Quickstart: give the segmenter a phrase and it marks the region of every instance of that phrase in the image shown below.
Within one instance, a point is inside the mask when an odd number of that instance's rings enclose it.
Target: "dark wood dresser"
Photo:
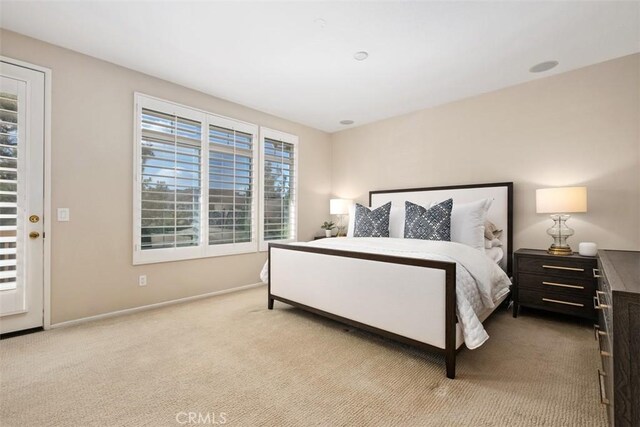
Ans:
[[[526,306],[596,320],[596,311],[593,305],[593,299],[596,289],[597,281],[594,275],[594,270],[597,266],[597,257],[584,257],[577,254],[566,256],[550,255],[546,250],[528,249],[519,249],[514,254],[514,284],[512,288],[513,308],[513,317],[517,317],[520,306]]]
[[[640,427],[640,252],[603,250],[598,252],[598,288],[593,302],[598,314],[598,323],[595,327],[596,338],[598,342],[602,365],[598,372],[601,401],[606,405],[610,424],[619,427]]]

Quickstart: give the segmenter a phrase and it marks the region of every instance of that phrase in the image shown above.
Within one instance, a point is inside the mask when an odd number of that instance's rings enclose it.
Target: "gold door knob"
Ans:
[[[39,220],[40,219],[38,215],[32,215],[29,217],[29,221],[32,223],[37,223]]]
[[[40,233],[35,231],[33,231],[29,233],[29,237],[32,239],[35,239],[39,237],[40,235]]]

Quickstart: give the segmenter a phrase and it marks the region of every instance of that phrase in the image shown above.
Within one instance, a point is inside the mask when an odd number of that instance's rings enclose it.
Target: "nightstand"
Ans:
[[[513,298],[513,317],[517,317],[520,305],[596,320],[597,316],[594,306],[593,300],[598,282],[593,270],[597,268],[597,258],[581,256],[577,254],[566,256],[549,255],[545,250],[519,249],[514,254],[514,282],[512,290]]]

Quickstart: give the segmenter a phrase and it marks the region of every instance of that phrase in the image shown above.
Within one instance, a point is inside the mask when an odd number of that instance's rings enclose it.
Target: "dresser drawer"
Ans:
[[[550,258],[546,257],[531,257],[521,256],[518,260],[518,272],[523,272],[546,275],[551,275],[559,277],[568,277],[580,279],[594,279],[594,271],[593,273],[594,263],[590,260],[581,260],[573,258],[570,259],[559,257]]]
[[[596,283],[594,279],[578,279],[569,277],[565,278],[546,275],[546,276],[524,273],[518,274],[518,286],[521,288],[527,288],[544,292],[552,292],[564,295],[586,298],[591,298],[595,295]]]
[[[600,403],[605,405],[607,414],[608,422],[609,427],[614,425],[614,410],[613,406],[614,402],[614,392],[613,387],[612,376],[606,372],[600,369],[597,370],[598,380],[598,386],[600,398]]]
[[[603,292],[598,290],[594,299],[594,306],[598,314],[599,324],[601,329],[607,331],[613,331],[612,308],[610,296]]]
[[[612,425],[613,415],[614,386],[613,381],[614,377],[613,358],[613,349],[612,344],[608,336],[602,335],[599,338],[599,347],[598,349],[600,354],[601,366],[598,370],[599,382],[600,402],[607,406],[607,415],[609,419],[610,425]]]
[[[597,269],[594,276],[597,278],[598,288],[605,293],[610,295],[612,293],[611,292],[608,281],[606,277],[606,274],[603,268],[600,260],[598,260],[597,267]]]
[[[612,338],[612,324],[610,316],[610,313],[607,308],[602,307],[596,310],[597,316],[597,323],[599,331],[601,331],[601,339],[605,339],[605,336],[610,342]]]
[[[596,320],[596,314],[593,305],[593,299],[590,297],[577,296],[573,295],[572,296],[550,291],[545,291],[523,287],[519,287],[518,292],[519,303],[525,305],[562,313],[569,314]]]
[[[602,370],[608,371],[606,364],[610,362],[608,358],[612,356],[613,352],[613,347],[612,342],[610,338],[609,332],[601,327],[597,326],[594,327],[595,335],[598,345],[598,349],[602,360]]]

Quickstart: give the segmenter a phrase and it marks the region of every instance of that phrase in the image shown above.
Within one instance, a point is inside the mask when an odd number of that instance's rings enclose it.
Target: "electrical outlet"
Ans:
[[[139,286],[146,286],[147,284],[147,276],[145,275],[141,275],[139,276],[139,280],[138,282]]]

